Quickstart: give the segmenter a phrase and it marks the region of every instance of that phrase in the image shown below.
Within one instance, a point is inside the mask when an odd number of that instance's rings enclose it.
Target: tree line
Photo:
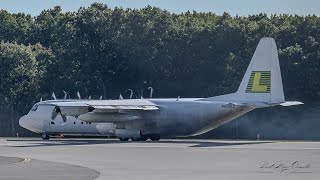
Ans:
[[[91,96],[97,99],[101,96],[105,99],[116,99],[121,92],[126,99],[129,95],[124,92],[129,88],[134,91],[134,98],[148,97],[147,88],[151,86],[154,90],[154,97],[206,97],[234,92],[239,85],[259,40],[263,37],[271,37],[275,38],[278,48],[285,94],[287,99],[298,100],[313,104],[320,100],[320,18],[314,15],[305,16],[281,14],[268,15],[262,14],[243,16],[231,16],[227,13],[219,15],[213,13],[189,12],[177,14],[155,7],[148,6],[141,9],[135,9],[111,8],[104,4],[94,3],[88,8],[81,7],[77,12],[63,12],[59,6],[43,11],[37,16],[21,13],[12,13],[0,9],[0,108],[2,112],[9,112],[12,108],[19,113],[25,113],[41,98],[50,100],[52,91],[56,93],[57,97],[63,98],[63,90],[68,92],[72,98],[76,98],[76,92],[80,92],[83,98]],[[299,111],[305,111],[307,105],[298,108]],[[278,114],[279,110],[272,109],[268,110]]]

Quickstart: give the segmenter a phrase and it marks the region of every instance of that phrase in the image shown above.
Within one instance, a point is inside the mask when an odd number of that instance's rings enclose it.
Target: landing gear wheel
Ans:
[[[120,141],[128,141],[130,139],[128,138],[119,138]]]
[[[149,138],[153,141],[159,141],[160,139],[160,137],[151,137]]]
[[[142,139],[140,138],[131,138],[132,141],[140,141]]]
[[[148,137],[142,137],[141,136],[140,141],[147,141]]]
[[[44,133],[43,134],[42,132],[41,137],[43,140],[48,140],[50,137],[48,134]]]

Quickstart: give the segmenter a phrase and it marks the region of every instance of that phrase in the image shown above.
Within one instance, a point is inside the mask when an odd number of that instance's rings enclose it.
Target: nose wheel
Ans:
[[[41,137],[43,140],[48,140],[50,137],[48,134],[44,133],[43,134],[42,132]]]
[[[130,139],[128,138],[119,138],[120,141],[128,141]]]
[[[160,140],[160,136],[153,136],[155,137],[151,137],[149,138],[153,141],[159,141]]]

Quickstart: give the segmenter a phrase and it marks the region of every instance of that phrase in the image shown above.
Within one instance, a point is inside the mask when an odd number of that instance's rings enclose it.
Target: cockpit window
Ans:
[[[32,109],[30,110],[32,111],[36,111],[38,107],[38,105],[34,105]]]

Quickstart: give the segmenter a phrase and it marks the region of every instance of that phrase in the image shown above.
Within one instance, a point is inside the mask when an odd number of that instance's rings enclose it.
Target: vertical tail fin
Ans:
[[[254,101],[270,103],[280,103],[285,102],[282,81],[278,56],[276,44],[274,38],[262,38],[259,43],[249,65],[236,94],[237,94],[239,98],[248,101]]]
[[[282,81],[278,56],[276,44],[274,38],[262,38],[259,43],[253,56],[248,67],[240,85],[236,93],[224,95],[208,98],[205,100],[216,101],[246,102],[252,102],[268,104],[279,104],[285,102]]]

